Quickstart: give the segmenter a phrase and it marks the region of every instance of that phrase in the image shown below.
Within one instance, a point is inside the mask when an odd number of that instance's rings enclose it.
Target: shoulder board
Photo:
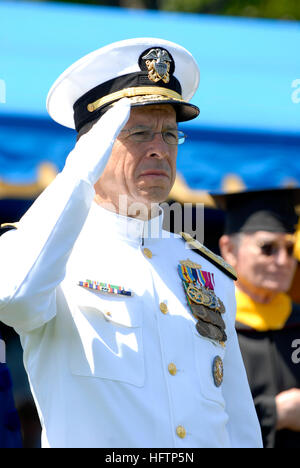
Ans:
[[[192,247],[197,250],[199,254],[203,257],[208,260],[233,280],[237,280],[237,274],[235,270],[231,265],[224,261],[224,259],[211,251],[206,247],[198,241],[194,239],[191,235],[187,233],[181,232],[180,234],[185,241]]]
[[[5,223],[0,225],[0,236],[7,232],[11,230],[17,229],[18,225],[18,223]]]

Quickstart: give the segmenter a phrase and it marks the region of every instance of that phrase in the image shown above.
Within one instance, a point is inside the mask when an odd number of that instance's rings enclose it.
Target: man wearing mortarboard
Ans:
[[[238,279],[236,286],[237,310],[236,327],[251,390],[262,429],[264,447],[289,448],[300,448],[300,306],[292,302],[287,293],[292,282],[297,262],[294,254],[295,250],[297,217],[295,207],[300,201],[300,189],[279,189],[275,190],[256,191],[216,196],[215,200],[226,212],[225,232],[220,241],[220,248],[223,258],[236,268]]]

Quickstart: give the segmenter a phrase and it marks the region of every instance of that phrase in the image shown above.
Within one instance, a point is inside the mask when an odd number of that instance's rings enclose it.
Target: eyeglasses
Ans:
[[[277,255],[281,248],[285,249],[287,254],[289,257],[293,257],[294,253],[294,243],[287,243],[284,245],[279,244],[275,242],[263,242],[260,244],[258,244],[262,254],[269,257],[272,256]]]
[[[132,128],[134,129],[129,129],[121,130],[121,132],[128,132],[128,137],[134,141],[139,142],[148,142],[153,140],[156,134],[161,134],[164,142],[170,145],[179,145],[184,143],[187,136],[181,131],[174,129],[164,130],[160,132],[155,132],[150,129],[136,129]]]

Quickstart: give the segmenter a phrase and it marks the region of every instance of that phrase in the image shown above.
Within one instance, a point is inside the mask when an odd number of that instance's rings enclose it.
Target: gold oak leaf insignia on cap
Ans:
[[[172,60],[169,55],[167,51],[163,49],[155,48],[157,49],[151,49],[146,55],[142,56],[142,59],[145,60],[146,65],[149,72],[148,75],[150,81],[157,82],[162,79],[164,83],[168,83],[170,79],[169,73],[170,67],[170,63]]]

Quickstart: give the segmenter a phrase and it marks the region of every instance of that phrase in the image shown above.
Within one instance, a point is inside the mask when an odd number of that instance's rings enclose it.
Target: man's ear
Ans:
[[[219,240],[219,246],[221,254],[225,261],[235,268],[236,268],[237,262],[237,255],[238,247],[233,241],[231,237],[227,235],[223,235]]]

